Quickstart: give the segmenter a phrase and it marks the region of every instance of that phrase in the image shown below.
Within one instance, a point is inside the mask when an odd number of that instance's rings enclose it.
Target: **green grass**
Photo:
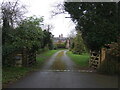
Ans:
[[[4,67],[2,71],[2,83],[4,84],[9,83],[15,81],[23,76],[27,73],[31,71],[30,68],[22,67]]]
[[[37,55],[36,60],[39,62],[43,63],[44,61],[45,60],[49,58],[51,56],[58,51],[60,50],[49,50],[51,51],[44,52],[41,54]]]
[[[78,66],[83,67],[88,67],[89,65],[89,61],[90,55],[86,53],[86,54],[79,55],[75,54],[74,54],[70,51],[68,51],[67,54]]]
[[[40,70],[41,67],[45,60],[46,61],[49,57],[50,59],[50,55],[51,56],[58,51],[60,50],[49,50],[51,51],[47,51],[42,53],[38,55],[37,54],[36,61],[37,61],[33,66],[29,67],[3,67],[2,70],[3,68],[2,73],[2,79],[3,87],[6,87],[7,84],[13,82],[14,82],[24,76],[28,74],[33,71]]]

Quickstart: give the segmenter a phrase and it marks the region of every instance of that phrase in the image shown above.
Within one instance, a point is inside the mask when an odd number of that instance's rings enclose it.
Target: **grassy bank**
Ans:
[[[47,51],[42,53],[41,54],[37,55],[36,60],[38,61],[31,67],[3,67],[2,74],[2,79],[3,87],[7,86],[5,85],[7,84],[15,81],[28,74],[33,71],[39,70],[42,65],[46,59],[47,60],[49,58],[51,58],[49,57],[58,51],[60,50],[49,50],[51,51]]]
[[[89,61],[90,55],[88,54],[84,54],[80,55],[74,54],[70,51],[68,51],[67,54],[78,66],[78,67],[82,68],[90,66],[89,65]]]

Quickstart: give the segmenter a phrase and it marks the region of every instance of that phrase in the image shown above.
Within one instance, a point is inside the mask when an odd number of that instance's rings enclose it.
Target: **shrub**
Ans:
[[[108,52],[111,57],[115,57],[111,59],[118,60],[119,57],[120,59],[120,41],[119,43],[115,43],[109,44],[110,50],[109,48]],[[120,61],[119,60],[119,62],[120,62]]]
[[[57,43],[53,46],[55,46],[55,48],[66,48],[66,47],[65,43]]]
[[[54,44],[53,47],[54,51],[55,50],[57,49],[57,45]]]

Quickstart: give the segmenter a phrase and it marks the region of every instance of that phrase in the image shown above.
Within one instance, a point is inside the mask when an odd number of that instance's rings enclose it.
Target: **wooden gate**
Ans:
[[[25,66],[30,66],[36,62],[36,53],[28,50],[27,49],[23,49],[21,52],[17,53],[16,52],[15,59],[15,66],[20,66],[18,67]]]
[[[99,52],[91,51],[93,52],[89,52],[91,53],[91,57],[89,61],[90,68],[91,67],[95,69],[97,69],[99,67],[100,63],[100,52]]]
[[[89,61],[89,66],[95,69],[99,68],[99,67],[101,63],[101,62],[105,60],[106,56],[107,49],[106,48],[102,48],[101,51],[97,52],[93,51],[89,52],[91,53],[91,57]]]

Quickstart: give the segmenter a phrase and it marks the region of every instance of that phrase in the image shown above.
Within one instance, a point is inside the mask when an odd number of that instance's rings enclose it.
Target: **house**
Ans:
[[[53,43],[59,43],[57,42],[65,43],[67,39],[65,36],[64,38],[62,33],[61,35],[58,36],[60,37],[53,37]]]
[[[66,48],[69,48],[69,38],[65,37],[64,38],[62,33],[61,35],[58,36],[60,37],[53,37],[53,42],[54,44],[59,43],[66,43]]]

